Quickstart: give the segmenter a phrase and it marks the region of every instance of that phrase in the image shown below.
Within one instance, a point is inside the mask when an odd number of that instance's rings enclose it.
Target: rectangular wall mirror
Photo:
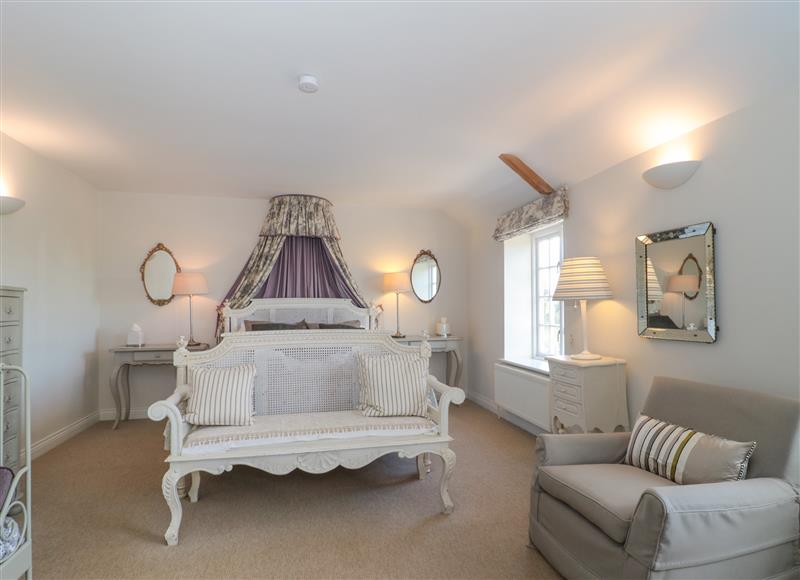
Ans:
[[[638,330],[640,337],[712,343],[716,341],[718,328],[716,323],[714,237],[715,231],[712,223],[706,222],[671,230],[638,236],[636,242],[637,270],[637,304]]]

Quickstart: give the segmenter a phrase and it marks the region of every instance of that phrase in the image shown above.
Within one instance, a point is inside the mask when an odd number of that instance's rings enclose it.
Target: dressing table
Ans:
[[[459,387],[463,371],[463,356],[461,350],[462,337],[452,336],[430,336],[426,338],[431,347],[432,353],[441,352],[446,353],[447,359],[446,384],[450,386]],[[418,347],[425,338],[421,335],[408,335],[402,338],[395,338],[396,341],[401,344]]]
[[[128,420],[130,416],[131,403],[130,388],[130,366],[146,366],[173,365],[173,354],[177,347],[173,344],[152,344],[139,347],[135,346],[121,346],[110,349],[113,354],[113,369],[110,376],[110,388],[116,409],[115,421],[112,429],[117,429],[121,420]],[[191,351],[199,351],[209,349],[209,344],[198,344],[187,348]]]

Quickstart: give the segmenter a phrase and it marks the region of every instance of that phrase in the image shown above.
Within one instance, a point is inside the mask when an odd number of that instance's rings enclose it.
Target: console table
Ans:
[[[444,337],[440,336],[431,336],[427,338],[433,352],[445,352],[447,356],[446,385],[455,387],[459,387],[463,370],[463,357],[461,351],[461,346],[462,338],[453,336]],[[411,346],[419,346],[425,338],[421,335],[408,335],[403,338],[394,338],[399,343]]]
[[[121,346],[110,349],[113,354],[113,369],[110,376],[110,390],[115,403],[116,417],[112,429],[117,429],[121,420],[129,420],[131,407],[130,386],[130,367],[139,366],[173,365],[173,354],[177,347],[173,344],[153,344],[139,347],[133,346]],[[206,343],[187,347],[191,351],[205,350],[210,347]],[[123,416],[123,401],[124,403],[124,419]]]

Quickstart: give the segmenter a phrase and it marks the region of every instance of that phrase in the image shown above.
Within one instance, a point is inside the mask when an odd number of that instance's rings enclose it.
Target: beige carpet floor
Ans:
[[[259,577],[364,578],[559,578],[539,554],[527,546],[527,523],[534,437],[469,402],[451,411],[457,463],[450,488],[456,507],[452,516],[442,515],[438,487],[441,464],[436,456],[429,478],[419,481],[414,460],[385,457],[360,470],[338,469],[322,476],[296,472],[279,478],[244,466],[217,477],[204,476],[198,504],[185,503],[179,546],[168,548],[162,538],[170,516],[159,487],[164,470],[161,432],[163,425],[144,420],[126,423],[114,432],[107,421],[98,424],[36,460],[33,465],[34,576],[41,578],[255,578]]]

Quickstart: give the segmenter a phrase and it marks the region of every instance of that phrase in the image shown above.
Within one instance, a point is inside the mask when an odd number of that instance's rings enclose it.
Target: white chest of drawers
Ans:
[[[26,289],[0,285],[0,361],[10,365],[22,366],[23,310],[23,296]],[[3,416],[0,422],[2,429],[2,453],[0,453],[0,464],[15,470],[19,467],[20,452],[21,408],[21,392],[19,374],[9,372],[4,379],[2,408]]]
[[[629,429],[625,372],[625,361],[607,356],[597,360],[574,360],[567,356],[546,357],[549,364],[551,385],[550,406],[551,427],[553,433],[579,433],[624,431]]]

